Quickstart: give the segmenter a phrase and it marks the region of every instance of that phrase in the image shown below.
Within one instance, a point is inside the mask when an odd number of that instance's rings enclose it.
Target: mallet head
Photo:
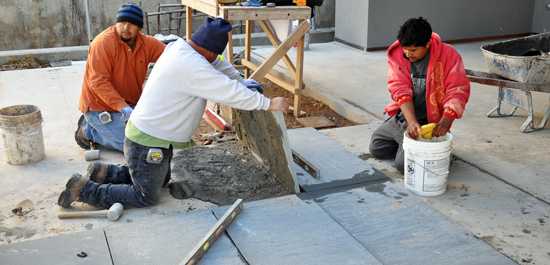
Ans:
[[[99,159],[100,157],[100,150],[97,150],[93,145],[93,143],[91,143],[90,146],[90,150],[84,152],[84,158],[86,161],[95,160]]]
[[[118,203],[114,203],[109,209],[107,215],[108,219],[112,221],[116,221],[121,215],[122,214],[123,208],[122,204]]]

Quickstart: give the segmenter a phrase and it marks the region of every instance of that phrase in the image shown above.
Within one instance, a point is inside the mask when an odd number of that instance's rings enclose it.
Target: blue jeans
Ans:
[[[84,185],[80,192],[78,201],[83,202],[96,207],[108,208],[117,201],[125,207],[145,207],[157,204],[162,187],[167,184],[170,179],[171,174],[170,163],[173,156],[172,145],[169,149],[163,148],[159,148],[163,154],[163,160],[158,164],[147,162],[149,147],[138,144],[126,138],[124,141],[124,152],[128,166],[123,166],[109,165],[105,176],[105,180],[103,184],[98,183],[88,180]]]
[[[112,121],[103,125],[97,116],[104,111],[88,111],[88,113],[84,114],[85,120],[82,124],[83,136],[87,139],[102,146],[113,149],[118,150],[123,152],[124,150],[123,146],[125,137],[125,129],[126,125],[124,121],[120,119],[123,115],[119,112],[110,112]]]

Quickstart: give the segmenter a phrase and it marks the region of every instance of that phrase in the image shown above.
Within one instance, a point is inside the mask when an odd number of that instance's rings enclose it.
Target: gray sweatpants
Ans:
[[[400,118],[395,115],[387,120],[375,130],[372,136],[369,149],[371,155],[378,159],[385,160],[395,158],[395,162],[394,166],[399,172],[403,173],[404,169],[404,161],[403,142],[404,134],[407,130],[408,124],[404,118]]]

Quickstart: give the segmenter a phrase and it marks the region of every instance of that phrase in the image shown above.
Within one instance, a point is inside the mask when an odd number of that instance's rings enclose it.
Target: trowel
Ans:
[[[34,209],[34,205],[32,201],[28,199],[26,199],[18,204],[16,207],[12,209],[12,212],[16,215],[21,216],[33,210]]]

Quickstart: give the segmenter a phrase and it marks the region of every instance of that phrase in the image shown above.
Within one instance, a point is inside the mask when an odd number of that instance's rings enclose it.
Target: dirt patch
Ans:
[[[11,61],[7,64],[3,65],[0,67],[0,71],[5,71],[14,70],[25,69],[44,68],[49,67],[49,64],[41,64],[38,60],[29,57],[27,58],[16,61]]]
[[[324,116],[332,121],[336,126],[334,127],[343,127],[359,125],[347,119],[337,113],[325,104],[322,102],[310,97],[302,96],[301,103],[301,110],[307,113],[306,116]],[[279,97],[285,97],[289,99],[292,106],[294,103],[294,94],[272,82],[267,79],[259,81],[264,89],[264,95],[270,98]],[[293,114],[291,113],[284,114],[287,129],[302,128],[303,126],[297,122]]]

